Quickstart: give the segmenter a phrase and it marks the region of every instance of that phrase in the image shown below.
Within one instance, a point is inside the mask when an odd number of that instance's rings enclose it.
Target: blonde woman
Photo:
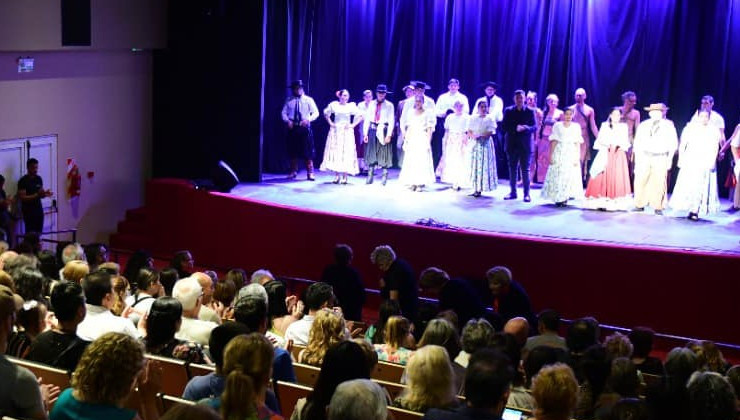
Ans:
[[[414,356],[410,358],[406,369],[407,387],[392,404],[397,407],[416,412],[425,412],[431,408],[449,408],[457,405],[457,399],[454,387],[454,375],[448,354],[444,347],[436,345],[426,345],[415,352]]]
[[[128,296],[130,296],[130,286],[128,280],[123,276],[119,275],[111,276],[111,281],[112,285],[114,302],[110,310],[115,316],[122,316],[123,312],[126,307],[125,301]]]
[[[79,284],[84,276],[90,273],[90,269],[88,263],[84,261],[75,260],[67,262],[62,271],[62,275],[65,280]]]
[[[72,376],[71,387],[62,392],[54,406],[50,416],[50,420],[88,420],[105,418],[112,420],[141,419],[135,410],[124,408],[133,389],[138,386],[139,394],[143,404],[142,409],[147,418],[156,418],[156,402],[154,397],[159,387],[159,374],[153,363],[145,364],[144,347],[139,341],[127,335],[119,333],[108,333],[99,337],[86,348]]]
[[[407,318],[400,316],[392,316],[387,320],[384,332],[384,339],[385,343],[374,345],[379,360],[406,365],[415,345],[414,339],[411,333],[411,323]]]
[[[566,420],[571,419],[577,402],[578,390],[578,384],[571,368],[563,363],[557,363],[542,368],[533,380],[532,392],[535,402],[534,418],[537,420]]]
[[[311,326],[309,333],[309,337],[306,349],[302,350],[298,356],[298,362],[316,366],[320,366],[327,351],[330,347],[346,339],[344,320],[341,315],[329,309],[324,309],[318,312]]]

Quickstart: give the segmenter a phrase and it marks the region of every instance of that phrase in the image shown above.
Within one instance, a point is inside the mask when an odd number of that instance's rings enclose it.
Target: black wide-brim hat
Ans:
[[[386,84],[378,84],[375,91],[378,93],[382,93],[391,94],[394,92],[389,91]]]
[[[409,85],[415,88],[419,88],[427,90],[431,89],[431,86],[422,81],[411,81]]]
[[[292,81],[288,87],[291,88],[300,87],[304,87],[303,81],[300,79]]]
[[[495,89],[499,89],[499,85],[495,82],[491,81],[487,81],[483,83],[482,82],[481,87],[485,88],[489,87],[489,86],[494,88]]]

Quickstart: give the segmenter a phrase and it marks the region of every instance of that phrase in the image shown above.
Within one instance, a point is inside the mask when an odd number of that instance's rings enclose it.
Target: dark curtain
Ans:
[[[303,79],[321,111],[333,99],[335,90],[348,88],[353,101],[360,100],[361,91],[386,82],[396,93],[390,98],[395,103],[402,97],[401,88],[411,79],[422,79],[432,86],[433,99],[445,91],[448,78],[460,78],[462,91],[473,101],[482,95],[481,82],[495,80],[502,86],[498,93],[509,106],[515,88],[538,91],[540,107],[548,93],[558,94],[561,107],[572,104],[575,88],[584,87],[588,94],[587,102],[595,108],[598,122],[605,118],[610,107],[621,105],[620,94],[628,89],[637,92],[640,109],[652,102],[666,102],[671,108],[669,115],[680,131],[699,104],[701,95],[713,94],[717,110],[725,116],[728,138],[738,121],[740,77],[737,70],[740,61],[740,0],[718,0],[713,2],[636,0],[612,1],[584,0],[528,0],[506,1],[474,0],[278,0],[267,2],[265,81],[264,162],[266,171],[286,170],[284,129],[279,116],[290,79]],[[317,148],[317,163],[321,158],[328,124],[321,118],[314,126]]]

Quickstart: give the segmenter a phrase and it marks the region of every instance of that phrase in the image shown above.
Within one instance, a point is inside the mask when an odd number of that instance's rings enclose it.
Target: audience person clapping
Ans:
[[[298,362],[316,366],[320,366],[326,353],[329,348],[346,339],[345,330],[345,324],[341,314],[332,310],[327,308],[317,312],[309,333],[309,337],[306,349],[301,350],[298,356]]]

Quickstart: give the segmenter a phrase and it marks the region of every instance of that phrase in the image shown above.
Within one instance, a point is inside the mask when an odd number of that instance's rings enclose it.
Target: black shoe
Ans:
[[[523,201],[529,203],[527,202],[531,202],[531,199],[529,195],[525,195],[523,199]]]
[[[339,184],[340,180],[339,177],[337,177],[331,182],[334,184]]]
[[[368,176],[366,182],[366,184],[372,184],[374,179],[374,168],[369,168],[368,172]]]
[[[515,194],[510,194],[506,196],[505,195],[504,200],[513,200],[517,199],[517,195]]]
[[[382,180],[381,182],[383,186],[385,186],[387,182],[388,177],[388,173],[387,169],[384,169],[383,172],[382,176]]]
[[[313,173],[308,173],[307,176],[307,180],[310,181],[315,181],[315,177],[314,177]]]
[[[636,212],[642,212],[644,211],[644,207],[637,207],[633,210]]]
[[[699,217],[697,213],[690,212],[687,218],[690,220],[694,221],[698,221],[699,219]]]
[[[656,215],[663,215],[663,210],[657,209],[654,211],[655,216]]]
[[[567,205],[567,201],[562,201],[560,202],[556,202],[555,205],[557,207],[565,207]]]
[[[481,196],[482,194],[481,192],[477,191],[473,192],[475,193],[469,194],[469,196],[477,198]]]

